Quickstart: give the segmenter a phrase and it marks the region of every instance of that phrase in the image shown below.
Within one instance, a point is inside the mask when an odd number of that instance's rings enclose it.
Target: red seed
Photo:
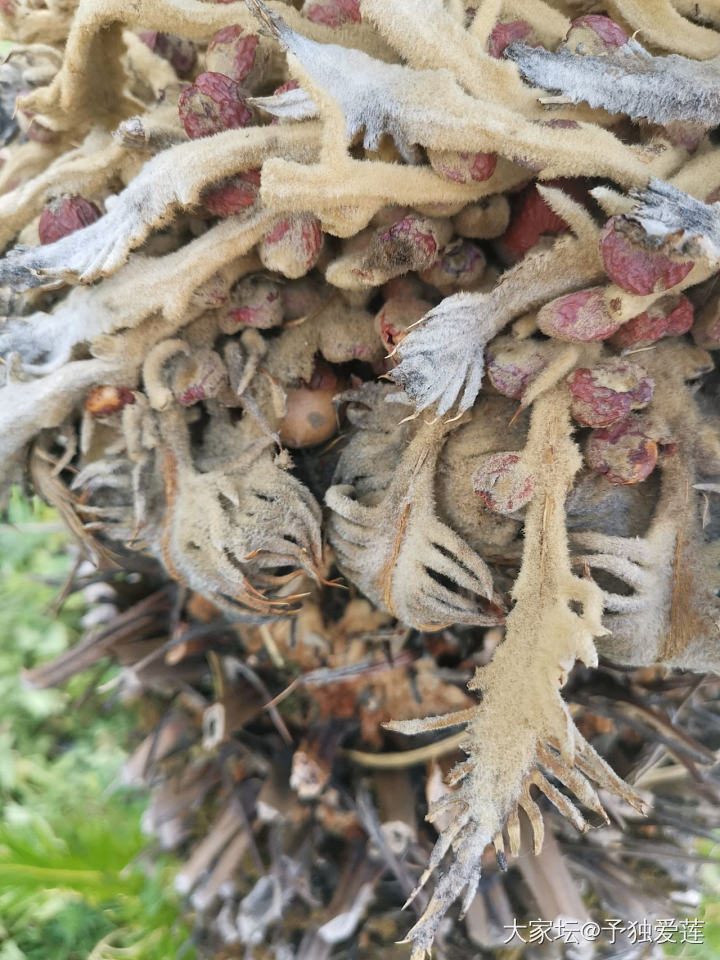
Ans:
[[[98,220],[102,215],[99,209],[95,204],[78,195],[55,199],[48,204],[40,216],[38,224],[38,232],[41,245],[52,243]]]
[[[231,291],[229,307],[222,315],[219,325],[222,332],[226,334],[235,333],[239,328],[250,326],[263,329],[279,326],[283,320],[282,304],[279,284],[261,276],[250,276],[239,281]]]
[[[273,96],[280,95],[286,92],[294,90],[299,88],[299,83],[296,79],[291,79],[282,84],[276,88],[273,92]]]
[[[609,427],[592,431],[588,443],[586,453],[586,462],[591,469],[603,474],[613,484],[625,485],[637,483],[646,479],[656,466],[658,455],[658,443],[648,436],[648,428],[645,420],[641,416],[631,415]]]
[[[407,261],[409,269],[419,270],[429,266],[435,261],[441,245],[439,241],[434,220],[416,215],[409,215],[398,220],[375,238],[374,245],[379,248],[384,259],[388,261]]]
[[[289,278],[297,278],[305,275],[316,263],[322,247],[323,237],[319,220],[307,214],[302,214],[279,219],[258,246],[258,250],[261,261],[266,268],[280,273]]]
[[[291,284],[284,284],[281,289],[281,300],[284,319],[289,321],[305,317],[321,307],[329,296],[333,296],[332,288],[322,288],[314,278],[307,277],[298,280]]]
[[[206,60],[206,70],[219,73],[227,76],[248,89],[254,89],[264,78],[270,58],[270,48],[258,34],[244,32],[238,23],[223,28],[214,35],[208,46]]]
[[[260,168],[237,174],[205,189],[201,196],[201,203],[210,214],[221,217],[226,217],[252,206],[257,200],[261,183]]]
[[[431,165],[435,172],[449,180],[461,183],[469,183],[475,181],[484,181],[490,178],[494,172],[497,164],[497,154],[482,152],[473,153],[427,149],[427,155]]]
[[[396,345],[404,339],[410,326],[419,320],[432,309],[432,303],[418,298],[394,297],[387,300],[375,317],[375,327],[384,345],[388,352],[392,351]]]
[[[572,21],[571,27],[564,42],[563,46],[573,52],[584,55],[601,55],[614,52],[628,41],[629,36],[621,26],[607,16],[595,14],[586,14]]]
[[[652,400],[654,383],[645,370],[637,364],[619,357],[599,363],[594,368],[579,368],[566,380],[572,396],[571,412],[574,419],[584,426],[599,428],[609,426],[626,416],[631,410],[645,407]]]
[[[221,270],[213,274],[206,280],[193,292],[191,301],[194,305],[211,309],[218,308],[227,302],[229,294],[229,286],[228,279],[224,271]]]
[[[685,147],[689,153],[694,153],[703,141],[708,131],[708,127],[700,122],[686,121],[669,121],[658,128],[658,135],[667,139],[672,145]]]
[[[662,298],[650,306],[647,311],[634,317],[621,326],[611,339],[612,344],[623,349],[634,347],[646,346],[666,336],[678,336],[687,332],[693,324],[693,305],[684,295],[671,295]]]
[[[514,41],[523,40],[527,41],[532,34],[532,28],[525,20],[517,20],[504,23],[497,23],[491,32],[488,44],[488,54],[494,58],[501,58],[507,46]]]
[[[511,215],[509,227],[498,241],[498,249],[503,259],[512,264],[522,258],[544,235],[555,235],[569,230],[567,223],[555,213],[536,188],[536,184],[531,184],[511,198]],[[584,184],[577,180],[555,180],[546,182],[548,186],[558,187],[580,202],[587,201],[587,191]]]
[[[393,298],[404,299],[422,299],[423,290],[423,286],[416,276],[410,274],[407,274],[390,279],[382,285],[381,290],[384,299],[387,301]]]
[[[135,404],[135,394],[131,388],[106,385],[98,385],[91,390],[85,399],[85,409],[92,418],[100,418],[108,416],[122,409],[127,405]]]
[[[470,288],[479,281],[485,271],[486,259],[481,249],[471,241],[464,240],[453,244],[445,250],[441,256],[429,267],[419,274],[421,280],[438,288],[441,293],[448,294]]]
[[[351,23],[361,23],[361,15],[359,7],[359,0],[310,0],[310,3],[306,1],[302,9],[303,14],[311,21],[335,28]]]
[[[184,79],[190,76],[195,66],[197,59],[197,51],[195,45],[192,41],[171,34],[159,32],[144,32],[139,34],[141,40],[155,53],[170,63],[179,77]]]
[[[240,128],[249,125],[253,119],[253,113],[241,95],[241,89],[235,81],[228,77],[218,73],[207,72],[199,75],[195,81],[181,92],[178,102],[179,115],[188,136],[193,139],[209,136],[227,129]]]
[[[591,342],[603,340],[612,335],[620,327],[620,322],[611,317],[607,309],[604,296],[605,287],[595,287],[575,292],[556,299],[545,305],[538,313],[537,324],[542,333],[560,340],[575,342]]]
[[[661,252],[650,247],[648,238],[640,226],[621,216],[613,216],[606,224],[601,235],[600,248],[607,275],[618,285],[629,292],[644,295],[673,288],[690,273],[694,264],[692,260],[673,260]]]
[[[190,406],[199,401],[215,397],[228,384],[228,377],[226,369],[220,356],[212,350],[196,350],[191,358],[181,364],[172,379],[172,391],[178,403],[185,406]]]
[[[50,143],[57,139],[57,133],[44,125],[36,119],[36,115],[33,111],[18,106],[16,112],[16,117],[20,128],[25,135],[32,141],[42,143]],[[32,92],[27,88],[19,91],[18,98],[23,97]]]
[[[279,86],[274,90],[272,95],[276,96],[292,90],[299,89],[299,82],[293,79],[288,81],[287,81]],[[281,122],[279,117],[272,117],[270,121],[271,125],[275,125]]]
[[[522,463],[520,456],[512,451],[493,454],[483,458],[472,476],[472,483],[475,491],[490,510],[503,514],[511,514],[527,505],[532,497],[535,485],[534,478]]]
[[[504,339],[490,345],[487,356],[487,372],[489,380],[498,392],[507,397],[520,400],[529,384],[538,376],[547,365],[548,361],[542,344],[530,339],[519,341]]]

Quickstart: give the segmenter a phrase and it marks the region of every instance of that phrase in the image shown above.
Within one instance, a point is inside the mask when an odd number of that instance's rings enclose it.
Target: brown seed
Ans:
[[[85,407],[88,414],[94,418],[102,418],[120,410],[125,406],[136,402],[134,393],[131,388],[106,385],[98,385],[92,389],[86,398]]]

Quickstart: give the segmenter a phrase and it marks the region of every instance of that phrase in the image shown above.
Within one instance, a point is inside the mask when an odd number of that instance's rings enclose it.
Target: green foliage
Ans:
[[[78,639],[83,608],[81,596],[72,596],[57,613],[52,605],[72,566],[72,547],[54,512],[36,499],[29,503],[14,489],[7,507],[6,523],[0,526],[0,960],[167,960],[181,955],[190,933],[179,919],[177,903],[171,892],[173,865],[168,858],[145,858],[146,841],[139,828],[143,799],[114,785],[134,718],[128,709],[107,709],[94,692],[94,686],[112,677],[113,669],[72,680],[63,690],[37,691],[22,686],[20,672],[55,657]],[[189,960],[195,953],[189,948],[184,955]]]
[[[720,844],[702,840],[698,845],[698,853],[704,856],[717,858],[717,863],[705,865],[701,870],[702,893],[702,901],[695,915],[703,922],[703,944],[680,944],[668,945],[666,952],[668,956],[683,958],[683,960],[716,960],[720,955]]]

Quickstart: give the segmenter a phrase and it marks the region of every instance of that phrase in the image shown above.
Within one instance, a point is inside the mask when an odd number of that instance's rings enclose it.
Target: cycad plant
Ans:
[[[106,692],[139,702],[148,733],[127,764],[126,777],[152,790],[144,827],[187,860],[176,881],[197,916],[196,941],[204,954],[254,953],[299,960],[365,952],[391,955],[408,905],[412,960],[498,948],[507,926],[541,908],[548,922],[666,919],[696,882],[685,838],[715,827],[719,617],[716,507],[720,453],[713,351],[720,349],[717,273],[720,263],[720,170],[717,148],[720,17],[716,3],[558,0],[306,0],[302,2],[166,0],[5,1],[2,16],[15,46],[3,69],[6,155],[0,178],[6,320],[1,328],[0,450],[4,477],[23,480],[57,509],[99,572],[80,575],[70,592],[101,576],[117,612],[59,658],[25,674],[35,688],[53,687],[111,657],[123,668]],[[627,957],[646,950],[631,927],[621,938]]]

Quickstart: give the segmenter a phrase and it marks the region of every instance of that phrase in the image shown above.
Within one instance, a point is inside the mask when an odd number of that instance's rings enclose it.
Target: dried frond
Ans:
[[[99,277],[112,275],[125,262],[130,251],[141,244],[153,230],[170,222],[177,209],[196,206],[208,181],[207,172],[210,167],[219,179],[261,165],[264,159],[277,150],[285,156],[296,154],[305,159],[312,159],[319,135],[318,127],[304,125],[299,127],[257,129],[253,138],[245,131],[228,131],[212,138],[178,145],[151,159],[112,205],[108,213],[93,224],[49,245],[29,249],[15,248],[9,257],[0,262],[0,282],[11,283],[16,288],[54,283],[58,280],[89,283]]]
[[[449,427],[441,422],[414,424],[414,431],[401,427],[380,435],[385,449],[378,455],[385,457],[407,437],[407,444],[385,490],[380,482],[363,477],[363,486],[372,496],[363,498],[354,484],[355,477],[371,468],[366,459],[368,448],[364,435],[375,427],[372,413],[341,457],[333,484],[325,499],[331,510],[329,537],[340,567],[376,603],[404,623],[426,629],[453,622],[491,624],[498,619],[483,612],[482,602],[493,598],[492,578],[486,565],[463,540],[433,514],[435,470]],[[361,460],[354,456],[353,446],[359,448]]]
[[[642,539],[607,536],[590,532],[574,534],[576,546],[590,549],[577,562],[586,562],[602,584],[605,571],[626,588],[605,591],[606,623],[613,636],[602,644],[608,655],[618,662],[640,664],[661,662],[687,669],[712,669],[717,660],[717,621],[720,614],[716,594],[718,588],[716,549],[704,539],[700,525],[701,501],[695,485],[698,458],[697,439],[701,415],[684,378],[694,375],[695,351],[686,347],[686,352],[660,344],[648,359],[656,378],[657,389],[654,406],[664,432],[678,445],[677,452],[663,461],[656,513]]]
[[[699,61],[674,55],[654,57],[634,40],[630,40],[612,56],[579,56],[567,50],[553,52],[513,42],[507,49],[506,55],[517,64],[522,74],[537,87],[560,92],[575,103],[586,102],[592,107],[601,107],[613,114],[625,114],[635,119],[644,118],[660,124],[677,121],[715,125],[720,118],[720,99],[717,94],[720,72],[715,60]]]
[[[272,15],[272,30],[289,50],[301,82],[320,104],[320,112],[329,111],[328,121],[339,126],[338,137],[347,144],[362,131],[364,147],[376,151],[384,134],[391,136],[401,156],[411,164],[414,160],[413,145],[418,144],[431,149],[465,151],[494,151],[553,168],[553,175],[605,174],[629,186],[647,182],[649,172],[642,159],[604,130],[580,123],[562,130],[542,126],[499,104],[477,100],[465,94],[449,74],[440,70],[416,70],[378,61],[359,50],[348,50],[333,44],[320,44],[294,31],[278,15]],[[253,0],[254,9],[264,10],[261,0]],[[506,138],[512,135],[512,153],[507,149]]]
[[[454,863],[439,879],[425,913],[408,935],[413,944],[413,960],[422,960],[428,953],[440,920],[451,903],[465,891],[462,908],[466,910],[475,895],[483,852],[522,806],[534,827],[536,851],[542,844],[542,819],[529,790],[533,783],[582,829],[584,822],[568,800],[551,788],[538,769],[539,764],[555,774],[585,804],[598,811],[601,807],[589,781],[593,781],[642,809],[642,801],[614,775],[576,730],[559,691],[576,659],[592,667],[597,661],[593,638],[603,635],[601,591],[591,582],[572,574],[564,524],[564,504],[569,486],[580,463],[580,453],[571,439],[566,397],[559,388],[536,402],[524,457],[538,484],[526,516],[523,561],[513,592],[515,605],[508,617],[505,638],[488,666],[479,669],[469,687],[481,693],[482,701],[470,723],[464,716],[457,721],[467,726],[463,747],[469,759],[457,769],[458,789],[428,814],[434,820],[446,806],[453,810],[453,819],[441,834],[421,883],[426,881],[452,846]],[[424,721],[390,724],[390,728],[413,734],[434,728],[434,717]]]
[[[714,204],[705,203],[663,181],[652,180],[647,190],[632,191],[631,195],[637,204],[628,216],[638,222],[651,238],[670,238],[675,250],[702,256],[715,266],[720,258],[720,209]]]
[[[414,402],[419,411],[436,405],[437,415],[443,415],[457,403],[460,411],[468,409],[474,402],[480,389],[484,373],[484,351],[486,346],[511,320],[559,294],[592,282],[603,274],[597,246],[599,234],[587,212],[566,197],[563,202],[563,213],[576,231],[576,236],[558,238],[550,250],[529,254],[513,268],[505,273],[495,288],[488,294],[457,294],[443,300],[403,341],[398,350],[401,363],[391,374]],[[543,188],[546,196],[554,197],[559,191]],[[573,271],[567,271],[567,262],[573,262]]]

